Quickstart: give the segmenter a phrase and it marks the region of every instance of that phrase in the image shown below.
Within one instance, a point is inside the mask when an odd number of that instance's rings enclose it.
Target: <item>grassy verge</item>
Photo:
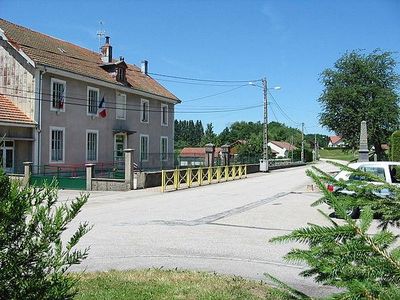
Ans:
[[[321,158],[331,159],[335,159],[349,161],[353,160],[356,158],[351,150],[346,150],[338,148],[334,148],[332,149],[321,149],[319,150],[319,154]]]
[[[260,299],[274,299],[268,296],[273,289],[262,282],[252,281],[237,277],[225,276],[201,272],[152,269],[147,270],[121,271],[116,271],[89,273],[79,275],[80,279],[78,286],[79,293],[75,299],[80,300],[85,300],[94,299],[99,300],[111,299],[115,300],[122,299],[126,300],[133,299],[137,300],[162,299],[193,299],[222,300],[241,299],[245,300]]]

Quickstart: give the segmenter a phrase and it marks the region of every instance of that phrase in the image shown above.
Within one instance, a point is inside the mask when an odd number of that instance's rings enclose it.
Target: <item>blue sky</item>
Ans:
[[[269,87],[280,86],[282,90],[271,90],[269,97],[269,119],[300,128],[300,123],[305,122],[306,133],[320,133],[329,134],[328,130],[320,127],[318,123],[320,108],[317,100],[323,89],[318,76],[325,68],[332,67],[335,61],[348,50],[361,49],[369,52],[377,48],[395,52],[400,50],[400,0],[360,1],[349,0],[326,1],[322,0],[302,1],[263,1],[259,0],[181,1],[75,1],[34,1],[0,0],[0,17],[13,22],[93,50],[99,49],[96,31],[100,28],[99,21],[103,21],[103,27],[110,36],[115,57],[124,56],[126,61],[139,65],[142,59],[149,60],[149,72],[201,79],[246,81],[242,83],[227,83],[189,84],[176,79],[153,76],[183,101],[176,108],[176,119],[200,119],[204,124],[212,122],[217,133],[235,121],[263,121],[262,90],[245,82],[267,77]],[[399,61],[400,54],[396,53],[395,58]],[[196,99],[215,94],[220,95]]]

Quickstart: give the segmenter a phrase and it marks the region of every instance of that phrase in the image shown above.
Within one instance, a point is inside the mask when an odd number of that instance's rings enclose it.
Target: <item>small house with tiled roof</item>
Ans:
[[[31,161],[36,165],[62,165],[121,161],[124,148],[135,148],[134,161],[139,162],[143,168],[152,168],[162,162],[163,166],[173,165],[173,157],[174,141],[173,137],[174,107],[181,101],[148,74],[148,61],[143,61],[140,68],[125,61],[123,57],[113,57],[113,48],[107,36],[99,53],[0,19],[0,92],[1,96],[0,119],[0,136],[4,136],[13,155],[12,163],[14,169],[25,160]],[[3,144],[2,156],[6,155]]]
[[[298,148],[288,142],[280,141],[270,141],[269,143],[268,141],[268,146],[271,150],[274,157],[279,158],[288,158],[288,156],[290,152],[297,149]]]
[[[186,147],[181,150],[179,157],[180,165],[183,166],[204,166],[207,157],[206,152],[206,147]],[[235,155],[237,155],[238,151],[238,147],[241,145],[246,144],[246,140],[237,140],[229,145],[229,159],[234,159]],[[222,156],[222,147],[215,147],[213,155],[215,161],[221,160]]]
[[[344,147],[345,145],[345,143],[342,137],[343,136],[329,136],[328,147],[336,148],[337,147]]]

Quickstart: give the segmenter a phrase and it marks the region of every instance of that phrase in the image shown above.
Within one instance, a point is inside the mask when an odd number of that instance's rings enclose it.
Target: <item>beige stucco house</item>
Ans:
[[[135,148],[134,160],[141,168],[156,168],[161,165],[172,166],[173,162],[174,136],[174,107],[181,101],[149,75],[147,61],[142,62],[141,68],[125,62],[123,57],[116,58],[112,57],[113,49],[107,36],[101,54],[0,19],[0,89],[1,99],[18,111],[19,117],[7,120],[5,106],[0,106],[0,137],[4,137],[1,155],[8,156],[8,160],[0,158],[3,164],[8,161],[7,170],[11,172],[21,166],[23,161],[30,160],[36,165],[82,165],[86,163],[108,163],[122,159],[124,148]]]

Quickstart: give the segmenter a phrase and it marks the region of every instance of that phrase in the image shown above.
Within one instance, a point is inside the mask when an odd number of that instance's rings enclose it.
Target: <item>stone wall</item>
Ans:
[[[109,179],[97,178],[93,178],[92,181],[92,191],[125,191],[130,190],[124,179]]]

